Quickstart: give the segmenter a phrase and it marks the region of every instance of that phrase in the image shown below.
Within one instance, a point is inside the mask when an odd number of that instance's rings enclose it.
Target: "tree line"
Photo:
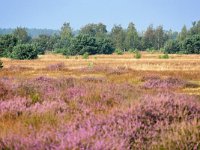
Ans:
[[[8,57],[16,59],[32,59],[37,58],[38,54],[43,54],[47,51],[51,51],[57,53],[61,53],[65,55],[82,55],[86,53],[91,54],[111,54],[116,51],[134,51],[138,50],[145,51],[151,51],[153,50],[162,51],[165,53],[171,53],[200,54],[200,21],[192,22],[192,27],[188,29],[184,25],[180,33],[169,30],[167,31],[163,29],[163,26],[154,27],[153,25],[149,25],[145,31],[141,33],[137,31],[134,23],[129,23],[128,27],[124,28],[120,25],[114,25],[110,32],[108,32],[106,25],[102,23],[94,24],[95,23],[88,24],[84,26],[77,32],[73,31],[69,23],[64,23],[60,30],[59,34],[55,34],[51,35],[42,34],[34,38],[29,36],[26,28],[18,27],[10,34],[0,35],[0,57]]]

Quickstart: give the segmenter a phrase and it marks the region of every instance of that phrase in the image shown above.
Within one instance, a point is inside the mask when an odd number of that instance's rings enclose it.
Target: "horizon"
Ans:
[[[16,1],[8,0],[4,1],[0,7],[0,12],[1,14],[0,19],[1,21],[0,28],[5,29],[20,27],[25,27],[31,29],[45,29],[60,30],[60,29],[64,22],[69,22],[74,31],[78,30],[85,25],[91,23],[102,23],[106,25],[109,32],[115,24],[118,25],[120,24],[123,28],[127,28],[128,24],[132,21],[135,25],[137,30],[140,32],[144,31],[151,23],[155,27],[162,25],[165,30],[171,29],[179,32],[185,24],[189,29],[192,25],[192,22],[200,20],[200,13],[198,7],[200,4],[199,0],[193,0],[189,1],[185,0],[181,1],[182,0],[162,0],[164,1],[154,0],[149,1],[141,0],[126,0],[122,1],[122,0],[117,1],[111,0],[108,2],[105,0],[97,1],[87,0],[83,1],[79,0],[69,0],[49,1],[45,0],[41,1],[37,0],[32,0],[28,1],[22,0],[20,3]],[[9,8],[9,13],[7,13],[7,8]]]

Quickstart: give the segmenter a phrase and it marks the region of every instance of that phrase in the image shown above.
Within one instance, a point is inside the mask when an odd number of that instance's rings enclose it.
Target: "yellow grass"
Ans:
[[[179,54],[170,55],[170,59],[159,59],[159,55],[162,55],[157,53],[156,54],[152,54],[144,52],[141,59],[136,59],[134,58],[134,54],[127,53],[123,55],[115,55],[117,54],[109,55],[100,55],[90,56],[89,59],[84,59],[80,56],[79,55],[77,60],[75,56],[68,57],[70,58],[66,60],[65,56],[52,54],[43,55],[39,56],[39,59],[33,60],[18,60],[2,59],[2,60],[6,69],[14,65],[20,66],[23,67],[27,67],[36,69],[40,69],[44,68],[50,64],[54,64],[56,63],[63,62],[67,68],[72,69],[74,69],[86,67],[91,63],[94,65],[102,66],[101,65],[115,68],[121,66],[128,68],[130,68],[136,70],[141,70],[162,71],[179,71],[199,71],[200,69],[200,55],[177,55]]]

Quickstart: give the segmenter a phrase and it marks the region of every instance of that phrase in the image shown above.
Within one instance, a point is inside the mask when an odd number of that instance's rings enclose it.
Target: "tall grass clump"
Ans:
[[[169,59],[170,58],[168,54],[162,54],[164,55],[159,55],[159,59]]]
[[[122,50],[120,49],[116,49],[115,52],[117,55],[123,55],[124,54]]]
[[[87,52],[85,52],[82,57],[84,59],[88,59],[89,57],[89,53]]]
[[[134,58],[139,59],[142,57],[141,53],[139,51],[135,51],[135,53]]]

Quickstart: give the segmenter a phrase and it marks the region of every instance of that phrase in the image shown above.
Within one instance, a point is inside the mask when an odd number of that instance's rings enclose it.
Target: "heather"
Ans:
[[[88,65],[93,58],[91,55],[88,59],[80,60],[76,60],[71,58],[67,59],[68,62],[55,60],[57,61],[46,64],[46,58],[42,58],[37,62],[26,60],[32,65],[25,65],[23,61],[15,61],[21,65],[11,63],[10,60],[3,61],[6,67],[0,71],[0,149],[31,149],[35,150],[46,149],[95,149],[99,150],[104,149],[142,149],[146,150],[175,149],[187,149],[196,150],[200,149],[199,129],[200,123],[200,106],[199,87],[200,79],[198,75],[198,71],[195,73],[191,71],[172,71],[138,70],[134,69],[129,66],[118,66],[116,61],[113,65],[97,65],[102,58],[98,58],[93,65]],[[142,59],[136,61],[141,64],[146,55],[143,55]],[[70,68],[72,61],[74,66]],[[40,68],[38,68],[38,64],[42,64]],[[33,65],[37,67],[29,67]],[[159,59],[157,61],[164,61]]]

